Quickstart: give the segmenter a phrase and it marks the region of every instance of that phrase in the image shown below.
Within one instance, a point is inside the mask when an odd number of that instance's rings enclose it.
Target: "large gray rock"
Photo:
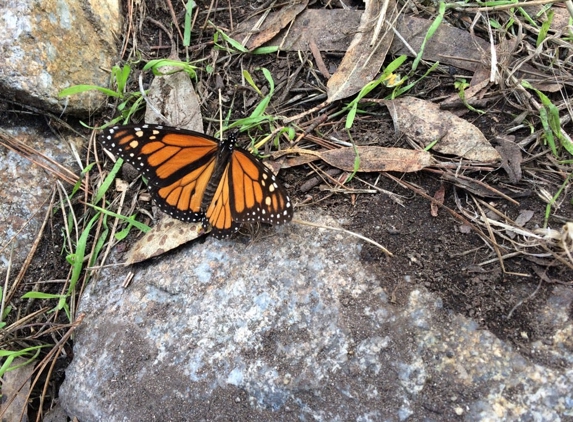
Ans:
[[[139,420],[362,420],[536,420],[557,421],[573,412],[573,385],[572,354],[564,339],[571,330],[570,319],[561,320],[552,345],[537,345],[559,353],[569,365],[559,366],[535,364],[471,320],[444,310],[438,297],[412,285],[406,306],[391,305],[379,279],[357,259],[361,248],[353,238],[334,232],[292,224],[271,229],[252,243],[242,243],[241,238],[224,242],[209,238],[202,243],[190,244],[153,262],[129,268],[106,269],[88,286],[79,309],[86,315],[75,337],[74,358],[60,392],[61,403],[70,416],[77,416],[81,422]],[[332,226],[335,221],[307,211],[297,217]],[[136,274],[129,288],[123,288],[121,282],[130,270]],[[562,305],[569,306],[572,297],[556,291]]]
[[[95,91],[60,99],[57,94],[63,89],[72,85],[84,84],[108,87],[109,73],[103,69],[110,69],[117,58],[116,37],[121,28],[120,4],[118,0],[92,0],[88,2],[71,0],[52,1],[48,0],[32,1],[8,1],[0,2],[0,85],[1,95],[17,102],[50,110],[55,113],[59,113],[65,108],[68,113],[83,115],[101,105],[103,96]]]
[[[12,253],[12,275],[17,274],[39,233],[47,211],[51,205],[50,200],[55,191],[56,176],[46,169],[31,161],[35,159],[50,166],[40,155],[47,157],[76,173],[79,180],[80,172],[72,154],[71,144],[75,144],[78,150],[81,140],[76,137],[69,136],[66,142],[56,136],[50,131],[38,125],[7,128],[3,128],[4,133],[16,146],[18,142],[36,150],[38,154],[29,156],[1,147],[0,152],[0,273],[3,277]],[[63,188],[70,188],[64,182]]]

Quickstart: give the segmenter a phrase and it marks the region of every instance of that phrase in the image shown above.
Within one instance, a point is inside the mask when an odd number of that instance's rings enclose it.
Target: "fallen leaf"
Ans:
[[[256,30],[256,35],[246,36],[249,38],[245,45],[250,51],[262,45],[271,39],[296,18],[308,5],[308,0],[304,0],[302,1],[286,3],[277,13],[270,14],[267,18],[262,27]]]
[[[440,109],[439,105],[423,100],[412,97],[406,97],[383,102],[388,108],[393,120],[396,130],[411,138],[425,148],[433,142],[438,141],[431,150],[444,154],[453,155],[480,162],[494,162],[500,160],[500,155],[477,127],[472,124],[448,111]]]
[[[528,222],[529,222],[534,215],[534,211],[530,210],[522,210],[518,216],[515,220],[514,223],[520,227],[522,227]]]
[[[434,198],[438,203],[443,205],[445,197],[445,187],[444,183],[441,183],[440,186],[434,195]],[[439,208],[437,204],[435,202],[431,202],[430,206],[431,210],[430,209],[432,218],[433,217],[437,217]]]
[[[148,106],[146,110],[145,119],[145,123],[167,124],[201,132],[203,132],[203,124],[199,101],[191,80],[187,73],[180,71],[179,72],[162,76],[155,77],[152,82],[147,95],[148,101],[152,106]],[[159,69],[164,73],[179,70],[179,68],[170,66],[166,66]],[[153,108],[154,107],[165,117],[167,121],[163,120],[156,112]]]
[[[317,66],[324,78],[328,80],[330,78],[330,74],[322,58],[320,51],[317,46],[315,41],[311,39],[310,42],[309,46],[314,59]]]
[[[513,141],[499,137],[498,140],[499,145],[496,149],[501,157],[501,167],[507,172],[510,182],[515,184],[521,180],[522,176],[521,164],[522,162],[522,155],[520,147]]]
[[[136,263],[141,262],[164,253],[180,246],[205,234],[201,223],[191,223],[185,222],[171,218],[167,214],[163,214],[153,228],[138,240],[132,247],[126,255],[125,265],[130,265]]]
[[[267,45],[278,46],[284,51],[309,51],[310,40],[314,40],[319,51],[347,51],[358,28],[363,11],[355,10],[335,9],[331,10],[317,9],[305,9],[294,21],[290,27],[279,32]],[[484,59],[484,54],[489,56],[490,46],[488,41],[471,34],[467,31],[442,24],[426,44],[423,59],[427,61],[438,61],[442,64],[474,72],[490,61]],[[415,58],[415,53],[420,50],[428,29],[433,21],[408,15],[400,15],[395,24],[396,30],[411,49],[407,47],[401,39],[396,37],[392,40],[390,51],[392,55],[405,55]],[[529,64],[519,64],[519,70],[514,74],[519,78],[526,77],[534,87],[543,91],[554,92],[562,88],[562,84],[548,82],[546,77]],[[248,34],[249,30],[256,22],[256,17],[241,24],[237,32],[238,39]],[[565,8],[560,15],[555,14],[553,25],[558,17],[563,19],[558,26],[567,25],[568,14]],[[345,28],[334,32],[332,28]],[[480,78],[476,81],[480,83],[484,79]]]
[[[456,115],[460,116],[460,111],[464,113],[471,111],[466,106],[466,104],[479,107],[478,103],[487,103],[487,101],[496,101],[496,97],[482,98],[487,91],[490,81],[489,82],[490,71],[484,66],[478,66],[474,72],[470,83],[470,87],[464,90],[464,100],[461,99],[458,91],[439,103],[441,109],[452,109],[456,110]]]
[[[515,218],[514,224],[519,227],[524,227],[525,224],[533,217],[534,213],[533,211],[529,210],[522,210],[516,219]],[[517,232],[511,229],[507,229],[506,228],[505,233],[509,238],[514,239],[517,237]]]
[[[355,147],[360,161],[357,171],[362,172],[394,171],[398,172],[415,172],[431,165],[433,161],[430,153],[426,151],[372,146]],[[355,170],[356,153],[353,147],[344,147],[320,152],[316,154],[331,166],[347,171],[351,172]]]
[[[377,0],[365,1],[366,8],[361,18],[360,25],[351,44],[337,70],[328,81],[327,88],[328,102],[332,102],[352,95],[360,91],[364,86],[375,78],[385,60],[387,52],[391,45],[394,33],[386,22],[393,22],[396,14],[396,4],[394,0],[383,1]]]
[[[282,163],[281,169],[282,168],[289,168],[298,166],[310,163],[311,162],[319,160],[320,158],[319,156],[311,155],[298,155],[300,156],[295,156],[286,158]]]
[[[359,26],[364,12],[354,10],[336,9],[332,10],[316,9],[307,9],[301,13],[288,29],[281,32],[266,44],[272,46],[279,46],[284,51],[308,51],[310,40],[314,40],[320,51],[347,51],[353,40],[353,35],[359,33]],[[435,61],[467,70],[474,71],[483,59],[480,51],[489,51],[489,42],[481,38],[473,36],[466,31],[445,25],[441,25],[427,44],[423,56],[424,60]],[[395,22],[396,30],[412,49],[407,48],[401,39],[394,37],[391,41],[390,52],[394,55],[404,54],[410,57],[415,57],[414,52],[419,51],[427,31],[433,21],[402,14]],[[255,24],[256,18],[238,27],[238,32],[245,33],[247,28]],[[333,28],[341,28],[334,32]],[[387,17],[387,21],[394,22]]]
[[[441,24],[432,37],[425,45],[423,56],[424,60],[448,64],[466,70],[475,71],[479,64],[487,62],[482,55],[489,53],[490,43],[483,39],[472,35],[467,31]],[[428,30],[434,21],[421,18],[401,15],[397,23],[397,30],[412,49],[408,48],[397,38],[390,49],[392,55],[404,55],[413,56],[412,50],[416,52],[420,51]]]
[[[2,402],[0,406],[0,413],[2,416],[2,421],[14,421],[27,420],[27,409],[28,405],[27,398],[30,387],[30,380],[34,370],[34,363],[25,364],[28,360],[21,358],[15,358],[10,366],[15,367],[19,365],[24,365],[20,367],[6,372],[2,378]]]
[[[305,9],[294,21],[291,26],[280,33],[266,44],[270,46],[279,46],[284,51],[307,51],[311,40],[314,40],[320,51],[343,51],[347,50],[359,25],[361,16],[363,12],[358,10],[334,9]],[[242,41],[259,18],[254,18],[240,24],[232,37]],[[332,28],[342,28],[334,32]]]

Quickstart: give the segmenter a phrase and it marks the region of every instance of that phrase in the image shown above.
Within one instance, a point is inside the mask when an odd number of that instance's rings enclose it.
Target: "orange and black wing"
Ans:
[[[228,236],[234,232],[245,222],[261,222],[271,224],[282,224],[291,220],[293,216],[293,207],[290,199],[285,189],[272,172],[250,153],[240,148],[234,148],[227,165],[224,170],[214,195],[206,212],[206,216],[212,227],[213,236],[220,238]],[[234,145],[234,138],[225,141]]]
[[[215,169],[218,147],[218,140],[201,133],[159,125],[143,124],[144,125],[117,126],[105,130],[100,137],[104,147],[119,156],[139,170],[148,180],[150,192],[160,209],[173,217],[190,222],[202,221],[205,215],[202,205],[205,192]]]

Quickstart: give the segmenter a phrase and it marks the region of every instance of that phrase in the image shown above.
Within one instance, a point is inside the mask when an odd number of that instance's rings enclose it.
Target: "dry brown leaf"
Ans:
[[[167,124],[196,131],[203,132],[203,123],[200,108],[199,99],[194,89],[191,79],[187,73],[181,71],[165,76],[154,77],[147,95],[148,101],[167,119],[167,123],[154,111],[152,107],[148,106],[146,110],[145,119],[145,123]],[[159,69],[164,73],[179,70],[177,67],[166,66]]]
[[[521,162],[522,164],[522,155],[520,147],[516,143],[509,139],[500,138],[498,140],[499,145],[496,149],[501,157],[501,166],[507,173],[511,183],[516,183],[520,181],[522,177]]]
[[[352,35],[359,32],[358,27],[363,11],[338,9],[333,10],[315,9],[306,9],[294,20],[292,26],[280,32],[266,44],[278,46],[284,51],[308,51],[312,39],[320,51],[347,51],[352,41]],[[480,67],[487,66],[487,74],[489,79],[489,64],[490,45],[488,41],[471,34],[467,31],[442,24],[426,44],[423,59],[429,61],[438,61],[442,64],[454,66],[458,68],[475,72]],[[411,48],[407,48],[397,36],[392,40],[390,50],[393,55],[404,54],[413,58],[419,50],[429,28],[433,21],[405,15],[401,15],[396,22],[396,30]],[[548,81],[546,77],[539,78],[539,72],[527,63],[519,65],[518,78],[526,77],[533,86],[540,90],[554,92],[562,88],[561,84]],[[241,39],[245,37],[258,19],[253,17],[240,25],[235,38]],[[472,81],[472,86],[483,81],[481,77],[476,82]],[[344,31],[333,31],[332,28],[344,28]],[[504,57],[498,46],[498,57]],[[567,17],[567,12],[563,9],[563,17]],[[274,19],[274,14],[270,14],[270,19]]]
[[[263,26],[256,34],[252,36],[246,44],[246,48],[250,50],[254,49],[262,45],[266,42],[270,40],[297,17],[308,5],[308,0],[304,0],[300,1],[286,3],[286,6],[282,7],[279,12],[269,15],[268,19],[264,22]]]
[[[444,154],[453,155],[480,162],[493,162],[501,160],[499,154],[476,126],[446,110],[441,110],[438,105],[430,102],[412,97],[406,97],[384,102],[387,106],[394,122],[395,128],[424,147],[437,140],[439,141],[433,146],[432,150]]]
[[[163,213],[162,216],[152,229],[136,242],[126,255],[125,265],[130,265],[136,263],[141,262],[164,253],[180,246],[205,234],[201,223],[188,223],[174,219]]]
[[[445,197],[445,187],[444,183],[441,183],[440,186],[434,195],[434,198],[438,203],[443,205]],[[439,208],[437,203],[433,202],[431,202],[430,206],[431,216],[433,217],[437,217]]]
[[[22,358],[17,358],[12,362],[12,366],[24,365],[19,368],[6,372],[2,379],[2,402],[0,405],[0,413],[2,416],[2,421],[13,421],[28,420],[27,413],[28,404],[27,399],[30,389],[30,382],[35,366],[32,362],[26,365],[27,360]]]
[[[396,4],[394,0],[371,0],[366,2],[366,8],[362,16],[360,25],[356,34],[342,61],[337,70],[328,81],[327,85],[328,101],[331,102],[348,97],[358,92],[368,83],[376,77],[386,57],[387,52],[391,45],[393,38],[393,33],[386,22],[393,22],[396,14]],[[382,21],[381,28],[376,24]]]
[[[527,222],[529,222],[534,215],[534,211],[530,210],[521,210],[518,216],[515,220],[514,223],[518,226],[520,227],[524,227]]]
[[[314,40],[320,51],[347,51],[353,40],[352,36],[359,32],[359,26],[363,12],[356,10],[336,9],[332,10],[316,9],[308,9],[300,14],[289,29],[288,34],[281,32],[266,45],[280,46],[282,51],[308,51],[310,40]],[[485,40],[477,37],[473,37],[466,31],[452,27],[441,25],[432,39],[427,43],[424,55],[424,60],[439,61],[443,64],[449,64],[465,70],[473,70],[482,62],[482,56],[476,44],[484,51],[489,51],[489,43]],[[401,15],[396,22],[396,30],[415,51],[419,51],[427,31],[433,21],[406,15]],[[391,45],[392,55],[403,54],[414,58],[414,53],[406,47],[399,38],[393,38]],[[238,38],[246,32],[246,28],[253,26],[255,20],[250,20],[240,26]],[[340,31],[333,31],[332,28],[345,28]]]
[[[359,172],[377,172],[382,171],[413,172],[418,171],[432,164],[432,157],[427,151],[403,149],[399,148],[389,148],[373,146],[356,147],[360,161],[358,169]],[[330,165],[343,170],[351,172],[355,170],[355,164],[356,154],[354,148],[350,147],[341,148],[321,152],[317,155]]]
[[[295,20],[288,30],[283,31],[266,44],[279,47],[284,51],[308,51],[310,40],[314,40],[320,51],[346,51],[359,25],[362,12],[357,10],[334,9],[330,10],[324,9],[305,9]],[[242,40],[256,23],[256,17],[238,25],[237,33],[232,35],[235,39]],[[345,28],[341,31],[333,31],[332,28]]]
[[[443,64],[448,64],[466,70],[475,71],[479,64],[488,62],[482,58],[482,52],[489,53],[490,45],[488,41],[471,35],[468,31],[445,25],[440,25],[431,39],[427,42],[424,50],[423,59],[430,61],[438,61]],[[410,16],[402,16],[398,19],[397,30],[415,52],[419,51],[429,28],[434,21]],[[396,38],[391,50],[392,55],[400,55],[404,54],[412,57],[414,53]]]
[[[461,116],[460,112],[469,112],[470,110],[466,107],[465,103],[473,106],[477,102],[473,101],[474,97],[479,101],[487,91],[487,88],[490,82],[489,80],[490,74],[490,69],[482,65],[477,67],[472,77],[469,88],[465,89],[464,94],[464,99],[463,101],[458,92],[454,93],[449,97],[440,102],[440,108],[445,109],[456,109],[457,116]],[[496,97],[493,97],[489,100],[494,101]]]

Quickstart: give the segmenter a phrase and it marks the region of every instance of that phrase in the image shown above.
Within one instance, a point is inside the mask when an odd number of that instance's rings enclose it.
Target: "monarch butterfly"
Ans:
[[[268,168],[246,150],[235,146],[237,139],[234,133],[220,143],[216,138],[198,132],[160,125],[145,124],[141,125],[117,126],[105,130],[100,136],[103,146],[135,167],[147,178],[150,192],[160,209],[175,218],[190,222],[201,222],[206,230],[210,225],[215,238],[225,238],[239,229],[242,222],[260,222],[272,224],[282,224],[291,220],[293,216],[293,206],[284,188]]]

